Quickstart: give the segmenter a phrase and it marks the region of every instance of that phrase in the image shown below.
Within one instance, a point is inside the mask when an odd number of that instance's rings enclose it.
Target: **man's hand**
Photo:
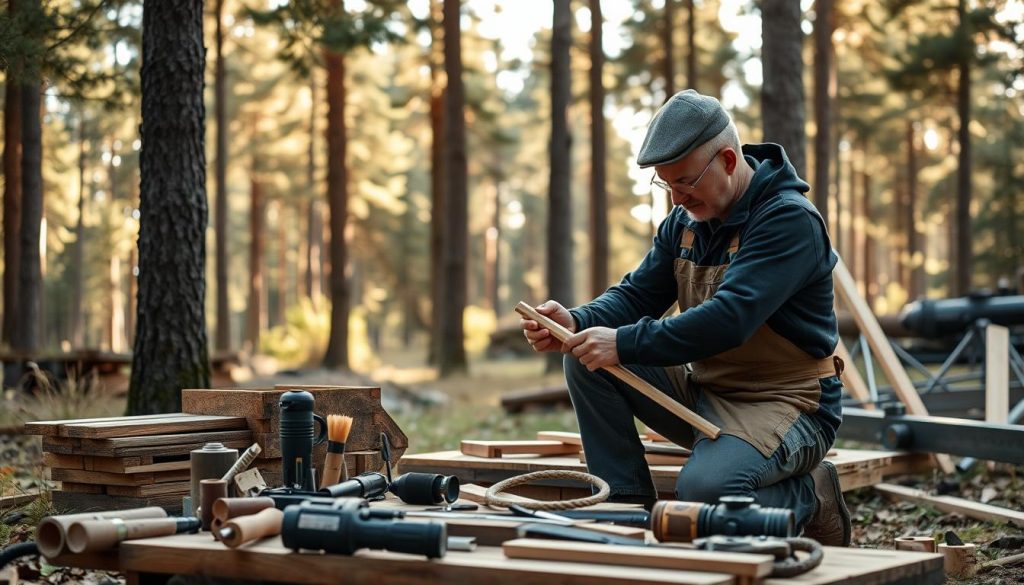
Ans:
[[[565,351],[571,351],[590,372],[602,368],[619,364],[616,341],[616,330],[605,327],[591,327],[568,338],[564,343]]]
[[[564,351],[561,343],[552,336],[550,331],[533,320],[521,319],[521,326],[527,339],[535,351],[542,352]],[[575,321],[567,309],[557,302],[549,300],[535,308],[538,312],[565,327],[571,332],[575,332]]]

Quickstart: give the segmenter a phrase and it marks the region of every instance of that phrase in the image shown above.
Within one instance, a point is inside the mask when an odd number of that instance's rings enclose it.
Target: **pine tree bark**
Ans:
[[[4,272],[3,277],[3,323],[0,343],[11,343],[16,325],[18,313],[18,281],[20,258],[21,190],[21,162],[22,142],[21,119],[21,92],[19,84],[10,82],[5,84],[3,169],[5,180],[3,215]],[[12,17],[15,10],[16,0],[9,0],[8,9]],[[17,70],[17,64],[11,64],[11,72]]]
[[[814,114],[815,118],[814,159],[815,163],[813,191],[814,195],[814,202],[826,225],[829,225],[830,176],[832,140],[831,135],[831,108],[836,86],[836,79],[833,64],[833,54],[832,35],[834,27],[833,12],[833,0],[816,0],[815,7],[816,14],[814,26],[815,54],[814,61]]]
[[[609,284],[608,269],[608,220],[606,146],[606,135],[604,111],[605,91],[603,84],[603,72],[605,58],[603,48],[603,19],[600,0],[590,0],[591,23],[590,46],[591,67],[589,72],[590,90],[591,141],[590,229],[591,249],[591,296],[595,297],[601,294]]]
[[[778,143],[784,147],[789,158],[799,175],[804,176],[805,168],[805,122],[806,118],[803,78],[801,15],[800,3],[792,0],[763,0],[761,4],[762,18],[762,43],[763,82],[761,99],[764,141]]]
[[[430,108],[431,134],[431,196],[430,259],[431,325],[427,361],[431,364],[437,364],[441,340],[441,307],[443,303],[443,293],[441,269],[441,263],[444,227],[444,162],[443,149],[445,89],[446,81],[442,76],[444,65],[443,0],[430,0],[430,22],[432,41],[428,54],[431,83]]]
[[[224,36],[223,31],[223,0],[215,0],[214,12],[215,22],[214,44],[215,48],[214,83],[214,96],[216,135],[215,170],[215,244],[216,312],[215,349],[225,351],[231,349],[231,319],[228,295],[228,276],[227,201],[226,170],[228,154],[227,120],[226,105],[227,96],[226,73],[223,51]]]
[[[468,193],[468,177],[465,128],[465,95],[462,77],[461,33],[460,26],[461,0],[444,0],[444,60],[447,79],[443,111],[444,123],[443,157],[444,161],[444,229],[442,237],[442,249],[440,313],[440,333],[438,359],[440,375],[444,377],[467,368],[464,340],[463,317],[467,299]]]
[[[138,315],[128,402],[129,415],[180,411],[180,389],[209,387],[210,374],[205,317],[205,234],[207,215],[205,166],[203,0],[143,0],[142,112],[140,170],[141,174]]]
[[[84,250],[85,240],[84,217],[86,197],[86,143],[85,122],[84,115],[80,117],[79,128],[79,158],[78,162],[79,184],[78,216],[75,231],[76,235],[73,254],[74,260],[74,283],[71,322],[71,338],[73,347],[80,348],[84,346],[84,325],[83,314],[84,292]]]
[[[696,47],[696,10],[694,0],[686,0],[687,10],[687,28],[686,32],[687,44],[686,62],[687,72],[686,80],[688,88],[699,91],[698,84],[697,52]]]
[[[921,239],[916,226],[918,190],[917,165],[917,145],[916,134],[913,121],[907,121],[906,130],[907,172],[905,217],[904,222],[906,230],[906,251],[908,279],[907,284],[908,298],[912,300],[918,298],[924,291],[924,270],[921,249]]]
[[[329,277],[331,306],[330,331],[328,344],[323,361],[324,366],[330,368],[349,368],[349,339],[348,332],[350,291],[346,274],[347,262],[347,245],[345,233],[348,216],[347,132],[345,118],[346,85],[344,55],[328,49],[324,52],[327,75],[327,92],[328,114],[327,141],[328,153],[327,188],[330,240],[329,252],[331,269]]]
[[[961,49],[958,66],[959,76],[957,99],[957,109],[959,121],[958,136],[959,147],[958,160],[956,211],[956,245],[955,272],[953,296],[963,296],[970,293],[973,254],[972,249],[972,227],[970,214],[972,161],[970,132],[971,108],[970,100],[971,92],[971,72],[970,53],[965,49]],[[969,33],[970,25],[966,12],[966,0],[960,0],[958,4],[959,21],[961,29],[962,43],[969,43],[971,38]]]
[[[571,306],[574,300],[572,274],[573,255],[570,177],[570,163],[571,137],[568,124],[568,110],[571,98],[570,50],[571,46],[571,12],[569,0],[555,0],[553,15],[551,76],[551,106],[552,126],[550,146],[550,172],[547,241],[548,247],[546,274],[550,298],[566,306]],[[561,353],[548,353],[547,363],[548,371],[561,370]]]
[[[246,337],[253,353],[258,350],[260,333],[265,327],[266,323],[264,319],[265,310],[263,267],[264,234],[264,225],[265,207],[262,186],[258,178],[260,170],[260,165],[258,157],[254,156],[250,182],[250,239],[249,262],[249,288]]]
[[[663,68],[662,75],[664,81],[665,93],[665,102],[676,93],[675,78],[675,66],[674,23],[675,19],[674,8],[675,0],[664,0],[664,7],[663,20],[661,29],[662,45],[664,56],[662,64]]]
[[[41,223],[43,216],[41,91],[41,84],[37,68],[26,67],[26,74],[21,87],[21,119],[22,131],[20,244],[17,303],[16,312],[18,316],[11,343],[13,349],[29,353],[40,349],[42,289],[40,246]]]

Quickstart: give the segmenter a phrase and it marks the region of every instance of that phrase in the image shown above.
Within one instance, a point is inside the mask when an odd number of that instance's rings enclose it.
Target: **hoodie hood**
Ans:
[[[809,184],[799,177],[781,145],[771,143],[751,144],[741,146],[745,161],[755,170],[750,185],[734,206],[723,225],[732,225],[745,222],[752,210],[765,200],[783,191],[794,191],[802,195],[806,194],[810,189]]]

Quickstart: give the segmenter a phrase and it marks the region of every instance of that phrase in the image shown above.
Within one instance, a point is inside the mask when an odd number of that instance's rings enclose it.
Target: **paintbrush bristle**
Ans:
[[[351,429],[353,418],[350,416],[336,415],[328,415],[328,437],[329,441],[342,443],[346,442]]]

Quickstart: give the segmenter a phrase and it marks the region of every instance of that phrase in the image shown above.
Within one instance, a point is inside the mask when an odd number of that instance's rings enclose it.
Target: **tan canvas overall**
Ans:
[[[742,345],[709,358],[691,363],[692,381],[698,384],[707,403],[702,414],[721,428],[723,433],[736,436],[748,442],[766,457],[770,457],[801,412],[812,413],[818,409],[820,396],[819,379],[840,374],[844,365],[838,356],[816,359],[771,329],[767,324],[763,324]],[[681,312],[706,302],[715,294],[730,264],[699,266],[687,258],[676,258],[674,268],[677,283],[679,308]],[[695,233],[687,227],[681,237],[681,248],[690,251]],[[728,259],[732,258],[739,248],[739,234],[730,241]]]

